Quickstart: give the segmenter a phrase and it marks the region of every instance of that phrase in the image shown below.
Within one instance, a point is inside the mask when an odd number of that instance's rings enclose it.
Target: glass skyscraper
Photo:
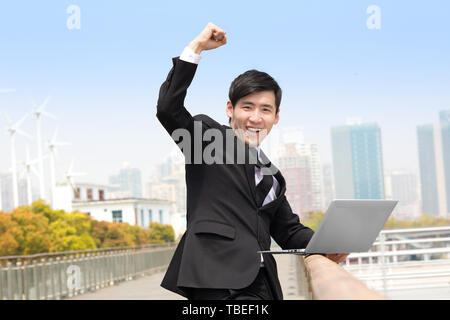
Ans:
[[[439,113],[439,124],[435,124],[421,125],[417,127],[418,148],[421,184],[422,206],[423,213],[430,214],[436,216],[448,217],[450,209],[450,110],[446,110]]]
[[[439,212],[436,170],[436,165],[434,135],[434,129],[433,125],[422,125],[417,127],[419,162],[421,185],[421,189],[422,209],[424,213],[426,213],[437,216]]]
[[[442,146],[442,151],[444,172],[446,191],[446,199],[447,207],[450,206],[450,110],[447,110],[439,112],[441,134]],[[449,208],[447,208],[447,211],[450,211]]]
[[[336,199],[384,199],[385,197],[382,153],[381,132],[379,126],[374,123],[350,125],[335,127],[331,128],[332,151],[335,185]]]

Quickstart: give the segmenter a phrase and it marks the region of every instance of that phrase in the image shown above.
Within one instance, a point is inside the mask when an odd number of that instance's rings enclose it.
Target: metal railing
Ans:
[[[147,245],[133,247],[123,247],[40,254],[25,256],[18,256],[0,257],[0,300],[57,299],[62,299],[102,288],[123,281],[160,271],[166,268],[175,250],[175,244]]]
[[[316,255],[307,258],[299,257],[299,272],[303,296],[307,299],[386,299],[390,290],[399,290],[439,288],[450,288],[450,227],[434,227],[430,228],[417,228],[390,230],[382,230],[369,252],[350,254],[342,267],[322,256]]]
[[[418,289],[450,287],[450,227],[434,227],[432,228],[419,228],[388,230],[381,231],[376,241],[368,252],[350,254],[344,267],[347,271],[370,287],[386,295],[392,290]]]

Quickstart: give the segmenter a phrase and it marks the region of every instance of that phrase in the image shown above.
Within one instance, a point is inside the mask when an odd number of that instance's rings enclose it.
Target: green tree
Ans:
[[[97,248],[103,248],[104,246],[104,242],[106,238],[109,228],[110,223],[105,221],[92,220],[90,233],[94,240]]]
[[[134,246],[133,238],[130,234],[126,232],[129,223],[110,223],[108,230],[105,235],[105,238],[103,244],[103,248],[113,247],[130,246]]]
[[[170,225],[162,224],[160,224],[156,222],[151,222],[149,225],[149,235],[150,243],[158,243],[173,242],[175,238],[174,228]]]
[[[11,215],[0,211],[0,256],[19,255],[21,254],[20,249],[19,241],[23,241],[23,233],[21,229],[16,222],[11,219]]]
[[[51,246],[49,232],[48,220],[45,216],[28,211],[29,207],[19,207],[15,209],[10,213],[12,221],[16,222],[22,232],[23,237],[16,239],[19,243],[19,252],[24,255],[39,253],[48,252]]]

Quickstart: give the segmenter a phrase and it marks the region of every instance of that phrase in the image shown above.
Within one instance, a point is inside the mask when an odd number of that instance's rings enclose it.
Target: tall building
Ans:
[[[185,170],[185,163],[183,154],[177,146],[174,146],[172,150],[165,158],[162,163],[156,166],[156,169],[150,181],[146,183],[146,189],[145,193],[147,198],[155,198],[168,200],[171,204],[171,210],[174,220],[178,221],[176,232],[180,235],[186,228],[186,193]]]
[[[418,150],[421,186],[422,212],[436,216],[439,216],[439,205],[437,189],[437,180],[435,142],[434,125],[422,125],[417,127]]]
[[[374,123],[368,123],[366,124],[356,124],[334,127],[331,129],[332,151],[334,177],[336,198],[339,199],[385,199],[381,135],[381,131],[378,125]]]
[[[261,145],[262,149],[272,162],[277,166],[279,165],[279,159],[280,155],[284,152],[284,148],[285,144],[293,143],[298,144],[304,144],[304,139],[303,128],[298,126],[290,127],[282,127],[274,126],[271,131],[269,135],[264,139]]]
[[[14,208],[13,191],[12,174],[8,173],[6,174],[0,174],[0,210],[6,212],[11,212]],[[18,185],[19,205],[28,205],[28,192],[26,179],[18,179]],[[32,196],[32,200],[36,200],[36,195]],[[33,187],[32,192],[33,194]]]
[[[279,158],[279,167],[286,181],[286,196],[294,212],[302,216],[312,211],[319,211],[323,210],[323,199],[322,176],[320,160],[316,144],[292,143],[287,143],[283,145],[283,150]]]
[[[433,124],[421,125],[417,127],[418,150],[421,188],[422,208],[422,212],[433,216],[450,217],[450,203],[450,110],[445,111],[441,111],[439,115],[440,120],[439,124]]]
[[[399,201],[393,212],[392,216],[399,219],[409,219],[418,218],[420,215],[420,203],[418,183],[416,175],[402,170],[393,170],[388,176],[390,195],[386,194],[386,198],[397,200]]]
[[[332,165],[330,164],[324,164],[322,169],[323,183],[323,192],[324,210],[326,210],[331,202],[331,201],[335,199],[335,191],[333,174]]]
[[[114,194],[116,194],[118,198],[127,197],[142,198],[143,194],[142,189],[143,191],[141,175],[141,171],[136,168],[132,168],[129,163],[125,162],[122,169],[120,170],[119,174],[110,176],[109,179],[109,183],[111,186],[109,190],[111,197],[114,197]]]
[[[444,110],[439,113],[441,134],[442,146],[442,152],[443,160],[445,187],[446,185],[445,191],[445,195],[447,207],[447,213],[450,213],[450,153],[450,110]]]

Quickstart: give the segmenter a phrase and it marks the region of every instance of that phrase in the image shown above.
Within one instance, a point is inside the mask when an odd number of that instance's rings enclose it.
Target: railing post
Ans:
[[[49,262],[50,272],[51,282],[50,280],[52,295],[52,299],[55,299],[56,295],[55,286],[55,280],[54,263],[53,258],[49,258]]]
[[[7,264],[6,282],[7,284],[7,298],[8,300],[12,300],[13,298],[13,291],[12,286],[13,282],[12,275],[12,263],[8,261]]]
[[[47,300],[48,296],[47,287],[47,280],[46,263],[46,259],[44,258],[41,259],[42,263],[42,274],[43,292],[43,296],[44,300]]]
[[[21,261],[17,261],[16,264],[16,272],[17,284],[17,288],[18,300],[22,300],[24,299],[23,294],[23,286],[22,267],[22,263]]]
[[[0,264],[0,300],[3,300],[4,295],[3,294],[3,265],[1,261]]]
[[[392,244],[392,252],[396,253],[397,252],[397,248],[396,244]],[[398,258],[396,254],[393,257],[393,263],[396,264],[397,264],[398,260]]]
[[[85,254],[82,254],[82,262],[83,270],[82,268],[83,276],[83,292],[81,293],[84,293],[88,291],[87,280],[88,267],[87,264],[88,259],[87,258],[87,253],[83,253]]]
[[[33,274],[35,290],[35,299],[38,300],[40,299],[40,290],[38,278],[38,269],[37,271],[38,265],[38,259],[33,259]]]
[[[29,300],[29,261],[30,260],[26,259],[23,264],[24,284],[24,298],[25,300]]]
[[[60,257],[58,257],[56,258],[57,268],[57,273],[58,291],[58,299],[61,299],[62,295],[62,286],[61,269],[61,264],[62,262]]]
[[[381,259],[382,267],[381,267],[383,282],[383,293],[386,297],[387,293],[387,287],[386,272],[385,249],[386,251],[385,245],[386,235],[385,235],[382,230],[380,233],[380,237],[381,255]]]

